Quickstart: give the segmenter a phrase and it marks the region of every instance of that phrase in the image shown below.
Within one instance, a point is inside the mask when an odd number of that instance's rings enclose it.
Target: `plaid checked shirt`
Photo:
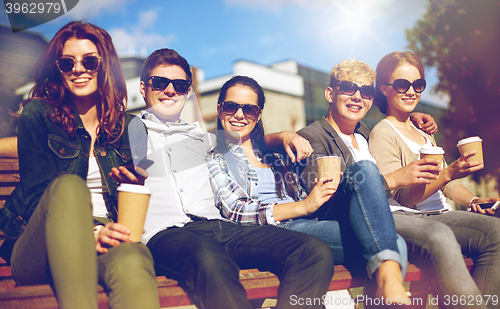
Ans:
[[[227,141],[229,153],[223,154],[214,151],[210,153],[207,159],[212,188],[214,192],[216,205],[223,216],[235,222],[248,225],[255,224],[263,225],[267,224],[272,225],[277,225],[281,221],[275,221],[273,215],[273,207],[278,203],[265,203],[259,202],[258,179],[256,172],[250,168],[243,148]],[[299,190],[301,193],[299,200],[303,199],[306,195],[305,191],[300,186]],[[238,171],[238,175],[233,175],[233,171]],[[233,168],[229,168],[230,164]]]

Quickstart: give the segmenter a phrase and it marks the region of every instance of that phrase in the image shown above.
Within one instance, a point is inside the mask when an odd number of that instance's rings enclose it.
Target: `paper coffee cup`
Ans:
[[[133,242],[140,242],[142,235],[151,192],[149,188],[141,185],[127,184],[121,184],[118,188],[118,223],[128,228]]]
[[[482,139],[476,136],[477,137],[471,137],[463,139],[458,142],[457,146],[462,156],[465,152],[472,150],[476,150],[476,154],[467,158],[466,162],[475,161],[483,161]]]
[[[422,159],[428,157],[436,159],[440,161],[443,161],[444,149],[440,147],[428,146],[422,146],[420,150],[420,158]]]
[[[340,182],[341,168],[341,158],[337,156],[324,156],[318,157],[315,161],[317,166],[318,178],[333,177],[333,182],[337,184]]]
[[[422,146],[419,152],[420,154],[420,159],[429,158],[438,159],[441,163],[439,167],[444,168],[443,162],[444,150],[443,148],[435,146]]]

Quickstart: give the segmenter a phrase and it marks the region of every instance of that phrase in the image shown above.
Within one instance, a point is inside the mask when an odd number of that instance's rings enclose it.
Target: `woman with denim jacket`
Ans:
[[[379,172],[375,173],[363,164],[354,164],[346,173],[363,172],[368,178],[362,189],[356,190],[344,180],[338,188],[327,178],[318,180],[308,197],[298,182],[295,174],[287,170],[281,157],[269,151],[263,142],[264,130],[260,119],[265,100],[264,93],[259,84],[251,78],[244,76],[235,76],[224,84],[221,89],[218,101],[218,147],[207,159],[216,202],[223,216],[241,224],[272,224],[288,229],[313,235],[325,241],[332,249],[336,264],[342,263],[346,254],[345,263],[356,266],[365,265],[369,276],[373,276],[377,284],[375,295],[395,302],[404,303],[407,299],[401,271],[406,265],[406,247],[404,241],[396,234]],[[320,207],[332,197],[349,201],[340,207]]]
[[[145,129],[141,121],[125,113],[126,85],[111,38],[106,31],[89,23],[71,22],[59,30],[35,65],[35,83],[19,120],[18,137],[18,149],[21,181],[0,211],[0,228],[14,244],[10,261],[14,278],[21,285],[51,283],[60,308],[98,308],[97,293],[98,282],[104,285],[109,295],[108,301],[111,308],[159,308],[156,280],[151,254],[143,244],[133,243],[126,228],[113,222],[116,216],[117,184],[110,176],[128,173],[123,166],[137,159],[144,146],[132,141],[144,141]],[[145,179],[138,174],[131,179],[139,183]]]

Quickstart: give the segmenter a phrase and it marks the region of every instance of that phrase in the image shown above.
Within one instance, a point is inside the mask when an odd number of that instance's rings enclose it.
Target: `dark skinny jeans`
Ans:
[[[177,279],[200,309],[212,308],[216,309],[253,308],[247,298],[245,290],[239,281],[239,269],[257,268],[261,270],[274,272],[280,279],[277,308],[321,308],[320,299],[326,293],[333,274],[333,264],[332,251],[324,242],[313,236],[272,226],[244,226],[224,221],[199,219],[180,228],[175,227],[159,232],[147,244],[153,256],[157,273]],[[297,306],[298,299],[316,299],[317,305],[307,306]]]

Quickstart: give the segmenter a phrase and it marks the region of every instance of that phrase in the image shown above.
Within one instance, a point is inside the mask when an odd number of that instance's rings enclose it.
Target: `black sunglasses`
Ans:
[[[151,76],[148,80],[152,86],[153,90],[162,91],[163,91],[168,87],[171,82],[176,92],[181,93],[183,94],[188,92],[191,82],[187,80],[179,79],[174,79],[174,80],[163,77],[157,76]]]
[[[221,103],[221,112],[227,115],[233,115],[241,108],[245,116],[252,119],[256,119],[259,115],[261,110],[259,106],[250,104],[240,104],[230,101],[226,101]]]
[[[86,71],[87,72],[91,72],[96,71],[99,67],[101,59],[99,56],[93,55],[86,55],[80,60],[82,61],[77,61],[73,58],[69,57],[62,57],[56,61],[56,65],[61,73],[68,73],[74,71],[76,63],[80,62]]]
[[[339,84],[334,86],[334,88],[338,86],[341,93],[345,95],[351,96],[353,95],[359,90],[362,98],[365,99],[372,99],[374,95],[376,89],[372,86],[363,86],[359,87],[356,83],[347,81],[343,81]]]
[[[397,79],[391,84],[386,84],[392,86],[398,93],[404,93],[408,91],[410,87],[413,87],[414,91],[418,93],[420,93],[424,91],[426,87],[426,80],[421,78],[416,80],[412,83],[409,81],[405,79]]]

